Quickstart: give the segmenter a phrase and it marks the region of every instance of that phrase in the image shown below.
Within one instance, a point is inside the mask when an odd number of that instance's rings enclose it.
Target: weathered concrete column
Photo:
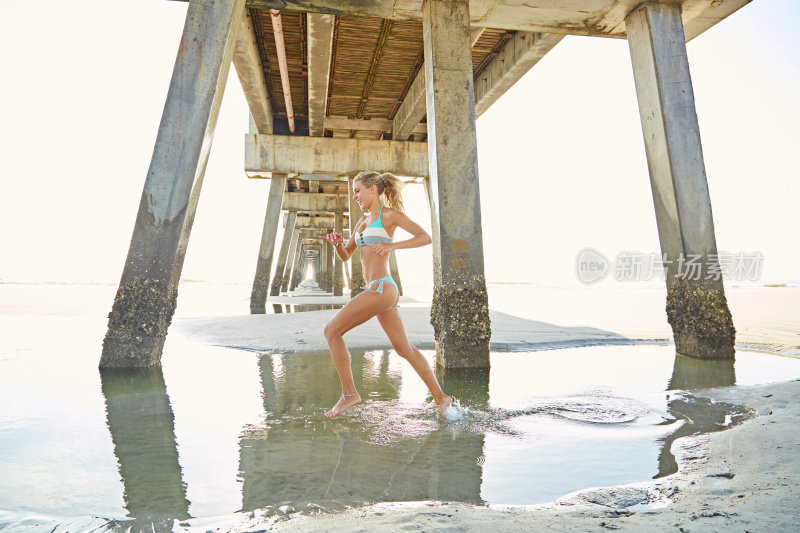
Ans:
[[[286,265],[280,287],[281,292],[287,292],[292,273],[292,268],[293,268],[299,240],[300,228],[295,225],[292,235]]]
[[[334,287],[334,266],[340,261],[335,257],[335,253],[332,246],[328,243],[323,243],[324,245],[326,263],[325,261],[326,279],[326,292],[333,293]]]
[[[437,364],[447,368],[489,367],[489,342],[491,334],[484,272],[472,69],[468,4],[466,0],[429,0],[423,6],[423,32],[428,142],[432,211],[437,214],[434,225],[438,225],[438,246],[434,247],[434,293],[431,312],[431,322],[435,330]]]
[[[400,295],[403,295],[403,291],[402,284],[400,279],[398,266],[395,253],[396,252],[392,251],[389,258],[390,274],[396,282],[398,286],[398,291]]]
[[[352,298],[364,290],[360,288],[365,285],[361,263],[360,252],[357,247],[350,259],[350,274],[349,281],[350,295]],[[350,235],[354,235],[356,224],[361,219],[363,212],[359,205],[353,198],[353,179],[349,178],[349,221]]]
[[[344,263],[339,259],[334,249],[333,279],[332,288],[334,296],[343,296],[343,284],[344,286],[343,271]],[[341,233],[343,234],[343,213],[335,213],[334,218],[334,232]]]
[[[144,185],[129,251],[109,320],[100,363],[101,367],[146,367],[159,363],[167,332],[177,301],[177,288],[218,114],[236,41],[236,35],[244,10],[244,0],[221,0],[216,2],[194,2],[190,3],[150,166]]]
[[[626,23],[642,124],[662,255],[666,256],[667,290],[667,317],[672,328],[678,353],[703,358],[729,358],[734,356],[735,332],[725,296],[719,268],[712,213],[688,63],[680,8],[679,4],[643,4],[627,16]]]
[[[319,280],[320,288],[326,292],[330,292],[331,273],[328,267],[329,263],[328,258],[330,245],[327,242],[328,246],[320,246],[320,271]]]
[[[270,276],[274,254],[276,235],[281,212],[281,204],[286,184],[286,175],[281,173],[273,173],[271,180],[268,200],[256,269],[251,295],[250,306],[251,312],[264,314],[266,301],[270,285]]]
[[[289,283],[288,289],[290,292],[294,291],[299,281],[298,281],[300,277],[301,261],[304,246],[300,243],[298,243],[293,259],[292,265],[291,276]]]
[[[294,230],[297,215],[296,211],[290,211],[287,217],[280,250],[278,256],[278,260],[270,288],[270,296],[279,296],[282,282],[287,263],[291,241]]]

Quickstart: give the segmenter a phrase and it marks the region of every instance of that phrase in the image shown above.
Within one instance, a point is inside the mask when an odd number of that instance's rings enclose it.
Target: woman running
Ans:
[[[396,352],[408,361],[427,386],[441,414],[452,404],[452,398],[443,392],[429,364],[419,350],[411,344],[407,336],[397,308],[399,297],[397,284],[389,274],[389,255],[392,250],[425,246],[432,242],[430,236],[404,213],[401,192],[403,184],[394,174],[363,171],[356,176],[353,183],[353,198],[366,213],[354,226],[355,230],[345,245],[341,233],[333,232],[321,237],[333,245],[336,255],[343,261],[349,260],[356,249],[360,249],[363,276],[367,282],[363,292],[351,299],[331,320],[325,327],[324,332],[342,387],[342,394],[336,405],[324,415],[331,418],[358,404],[361,399],[355,387],[350,365],[350,356],[343,337],[346,332],[376,316]],[[392,236],[398,226],[411,234],[413,238],[393,243]]]

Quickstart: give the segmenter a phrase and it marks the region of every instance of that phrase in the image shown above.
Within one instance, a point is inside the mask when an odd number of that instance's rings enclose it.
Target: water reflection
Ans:
[[[668,384],[668,390],[692,390],[706,388],[728,386],[734,385],[736,380],[734,365],[734,359],[703,360],[676,353],[672,376]]]
[[[751,416],[748,409],[720,402],[713,402],[704,398],[699,398],[679,392],[668,396],[667,411],[677,420],[686,420],[683,425],[663,439],[662,449],[658,459],[659,471],[655,478],[665,476],[677,472],[678,466],[676,459],[671,450],[672,443],[681,437],[722,430],[742,421]],[[667,391],[687,391],[715,387],[731,386],[735,384],[734,359],[702,360],[676,353],[672,375],[667,386]]]
[[[456,398],[465,405],[469,405],[479,409],[487,409],[489,402],[489,369],[472,368],[464,369],[446,369],[437,365],[436,370],[437,378],[443,389]]]
[[[241,438],[241,476],[243,480],[243,511],[261,508],[278,509],[287,505],[298,511],[321,509],[330,510],[372,502],[438,499],[480,503],[481,469],[477,462],[483,451],[484,435],[480,433],[456,434],[437,418],[434,410],[420,396],[419,403],[401,402],[398,398],[402,385],[400,372],[389,367],[389,351],[366,353],[352,353],[352,365],[357,387],[366,401],[359,407],[333,421],[320,415],[335,402],[341,390],[335,370],[327,358],[296,356],[262,356],[260,370],[264,394],[265,421],[260,426],[248,428]],[[470,381],[447,375],[445,387],[455,388],[457,383],[461,394],[486,404],[488,397],[488,374],[482,380]]]
[[[134,521],[125,525],[135,531],[141,530],[171,531],[175,520],[181,520],[189,517],[189,504],[178,458],[174,427],[174,418],[160,365],[146,369],[101,369],[102,391],[106,404],[107,425],[111,435],[124,489],[123,497],[128,514]]]

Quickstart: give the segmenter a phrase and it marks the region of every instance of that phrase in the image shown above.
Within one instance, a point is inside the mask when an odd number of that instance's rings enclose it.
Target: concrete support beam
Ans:
[[[233,54],[236,35],[244,10],[244,0],[221,0],[213,3],[197,2],[190,3],[149,170],[144,185],[129,251],[109,320],[100,363],[100,367],[146,367],[159,363],[168,328],[176,305],[178,283],[218,114]]]
[[[276,236],[281,213],[282,198],[286,187],[286,174],[275,173],[271,181],[264,223],[257,262],[255,275],[251,292],[250,307],[252,313],[265,313],[265,307],[270,285],[270,276],[274,255]]]
[[[364,119],[352,119],[345,117],[325,117],[325,129],[338,130],[356,130],[382,132],[392,132],[394,128],[394,120],[376,118]],[[411,131],[412,134],[427,134],[427,125],[423,123],[418,123]],[[424,116],[424,95],[422,95],[423,107],[423,118]],[[407,140],[403,139],[395,138],[394,140]],[[424,75],[420,77],[424,79]]]
[[[346,117],[326,117],[324,123],[325,129],[338,130],[356,129],[356,130],[381,131],[388,132],[392,131],[393,121],[388,119],[375,118],[365,119],[353,119]]]
[[[250,110],[251,116],[258,132],[268,134],[273,133],[273,121],[272,110],[264,77],[264,71],[249,10],[245,10],[238,33],[233,58],[234,65]]]
[[[681,7],[676,4],[660,4],[648,3],[641,6],[628,15],[626,22],[661,248],[666,257],[667,287],[667,316],[673,330],[677,353],[703,358],[733,358],[735,332],[725,296],[721,276],[712,276],[719,270],[713,220],[681,17]],[[690,269],[685,260],[697,258],[697,270]]]
[[[280,292],[287,292],[292,273],[292,269],[294,265],[295,256],[297,252],[300,229],[295,225],[292,235],[286,265],[280,287]]]
[[[517,32],[510,40],[499,54],[480,75],[475,82],[475,116],[479,117],[557,44],[563,39],[564,35],[526,32]]]
[[[336,256],[336,252],[334,251],[333,282],[333,287],[332,287],[334,296],[343,296],[343,291],[344,280],[343,277],[343,262]],[[343,234],[343,229],[344,217],[340,212],[334,215],[334,232]]]
[[[425,144],[382,140],[347,139],[318,137],[305,137],[281,135],[245,134],[245,169],[248,174],[257,175],[267,172],[281,172],[297,174],[330,173],[339,175],[349,173],[355,174],[365,169],[376,168],[403,176],[423,177],[428,175],[428,156]]]
[[[427,125],[419,122],[424,118],[426,113],[425,90],[425,75],[423,70],[418,73],[413,82],[392,122],[392,140],[407,141],[412,134],[421,133],[427,133]],[[483,33],[484,28],[473,28],[470,32],[470,48],[474,45]]]
[[[350,268],[349,285],[351,298],[364,290],[360,288],[365,286],[359,248],[357,247],[353,253],[350,260]],[[358,204],[353,198],[353,179],[349,178],[349,224],[350,236],[354,235],[356,225],[364,213]]]
[[[297,192],[288,192],[283,195],[282,209],[292,211],[300,211],[308,213],[313,213],[344,212],[348,210],[348,200],[341,195],[320,193],[316,194]]]
[[[425,116],[426,112],[425,91],[426,86],[424,72],[420,72],[414,80],[396,114],[393,120],[392,135],[393,140],[400,141],[406,141],[412,133],[414,129]]]
[[[474,28],[505,28],[509,30],[626,38],[625,15],[639,4],[640,0],[538,0],[534,2],[522,2],[518,0],[471,0],[470,5],[470,25]],[[424,17],[421,0],[377,0],[345,2],[341,0],[248,0],[248,6],[256,8],[314,12],[360,17],[375,17],[392,20],[419,20]],[[751,1],[747,0],[662,0],[670,3],[682,5],[683,22],[686,26],[686,38],[693,38]]]
[[[439,246],[434,248],[434,293],[431,314],[436,340],[436,360],[438,365],[448,368],[489,367],[489,342],[491,333],[484,271],[473,84],[468,5],[467,0],[428,0],[423,7],[423,37],[425,58],[426,104],[429,128],[427,145],[429,150],[431,193],[438,220]]]
[[[295,211],[290,211],[287,217],[280,250],[278,256],[278,260],[270,287],[270,296],[279,296],[284,274],[286,267],[297,214]]]
[[[316,14],[309,13],[307,17],[307,54],[308,76],[308,103],[309,135],[313,137],[321,137],[324,132],[324,122],[328,91],[331,56],[333,41],[334,15]]]
[[[319,229],[318,233],[321,235],[324,234],[324,231],[334,227],[336,216],[342,216],[346,213],[342,213],[340,210],[333,215],[312,216],[306,215],[298,215],[296,222],[299,227],[304,228],[314,228]],[[347,207],[349,210],[349,203]]]

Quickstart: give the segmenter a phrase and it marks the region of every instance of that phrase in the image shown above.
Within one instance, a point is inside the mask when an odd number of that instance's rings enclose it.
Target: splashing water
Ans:
[[[468,408],[461,406],[459,400],[453,397],[451,405],[441,411],[441,414],[445,421],[450,422],[460,421],[466,418],[470,412]]]

